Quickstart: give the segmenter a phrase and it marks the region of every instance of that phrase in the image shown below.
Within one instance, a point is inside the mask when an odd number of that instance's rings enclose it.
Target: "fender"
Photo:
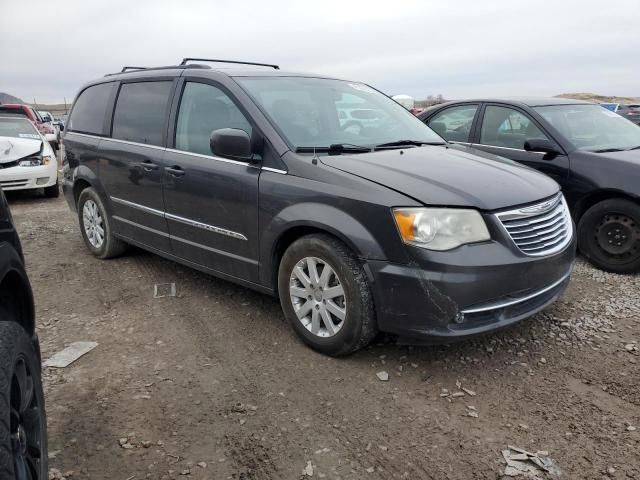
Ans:
[[[106,195],[104,188],[97,175],[92,169],[85,165],[80,165],[73,170],[71,176],[71,182],[72,188],[70,194],[72,197],[74,210],[77,209],[75,194],[74,194],[76,185],[81,181],[89,183],[96,191],[100,196],[109,214],[112,215],[112,207],[110,199],[108,195]],[[66,191],[66,186],[65,189],[65,195],[69,195]]]
[[[278,212],[264,228],[260,243],[260,279],[262,284],[272,286],[274,275],[277,271],[276,258],[279,241],[289,232],[296,229],[305,228],[323,231],[337,237],[352,249],[359,258],[366,259],[386,260],[387,258],[382,247],[369,230],[354,217],[335,207],[320,203],[307,202],[290,205]]]

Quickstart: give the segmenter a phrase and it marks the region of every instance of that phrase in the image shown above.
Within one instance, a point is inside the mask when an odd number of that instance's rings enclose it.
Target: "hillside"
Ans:
[[[6,93],[0,92],[0,103],[25,103],[24,101],[19,98]]]
[[[599,95],[591,93],[563,93],[565,94],[556,95],[556,97],[561,98],[589,101],[596,103],[616,103],[625,104],[640,103],[640,97],[623,97],[611,96]]]

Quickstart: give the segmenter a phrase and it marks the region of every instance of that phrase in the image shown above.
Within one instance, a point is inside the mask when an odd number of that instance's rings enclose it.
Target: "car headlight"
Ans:
[[[19,162],[19,166],[25,167],[34,166],[48,165],[51,160],[51,156],[47,155],[42,156],[36,156],[28,158]]]
[[[491,238],[484,220],[478,211],[470,209],[426,208],[395,208],[393,213],[398,230],[402,239],[405,243],[428,249],[441,251],[450,250],[464,244],[486,241]]]

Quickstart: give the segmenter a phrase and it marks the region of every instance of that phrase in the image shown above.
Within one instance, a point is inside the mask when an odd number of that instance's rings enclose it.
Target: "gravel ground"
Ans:
[[[75,341],[97,341],[100,346],[67,368],[44,371],[52,476],[74,479],[285,479],[308,478],[357,479],[500,479],[506,465],[500,452],[509,445],[548,453],[567,479],[640,479],[640,373],[640,276],[621,276],[600,272],[580,261],[564,298],[537,316],[510,329],[476,340],[448,346],[424,348],[397,347],[385,336],[363,351],[342,360],[324,357],[302,346],[286,324],[276,300],[133,249],[123,258],[107,261],[95,260],[83,246],[75,217],[69,212],[63,199],[49,200],[29,193],[9,198],[25,250],[28,270],[34,289],[44,359]],[[153,285],[175,281],[178,296],[153,299]]]

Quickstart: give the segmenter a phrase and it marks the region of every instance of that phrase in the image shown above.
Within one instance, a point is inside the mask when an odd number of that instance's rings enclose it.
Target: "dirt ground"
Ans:
[[[275,299],[200,273],[136,249],[116,260],[102,261],[90,256],[81,239],[76,219],[62,198],[53,201],[32,193],[10,196],[11,209],[22,239],[37,305],[38,325],[44,359],[75,341],[97,341],[100,346],[65,369],[46,369],[44,375],[49,431],[50,465],[72,479],[279,479],[316,478],[339,479],[497,479],[505,467],[500,451],[510,445],[547,452],[568,479],[640,479],[640,276],[626,277],[602,273],[580,262],[564,299],[536,317],[508,330],[478,340],[442,347],[419,348],[399,347],[384,337],[365,350],[344,359],[329,359],[302,346],[286,323]],[[153,299],[153,286],[165,282],[175,282],[178,296]],[[460,391],[457,383],[476,395],[441,396]],[[379,381],[376,372],[388,371],[389,382]]]

